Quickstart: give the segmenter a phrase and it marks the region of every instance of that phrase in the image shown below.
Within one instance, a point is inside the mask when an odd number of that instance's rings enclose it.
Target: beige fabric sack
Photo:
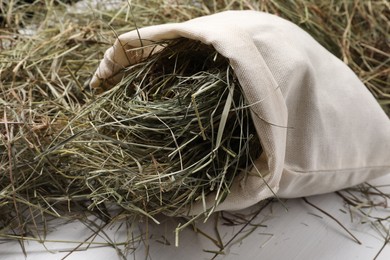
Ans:
[[[262,157],[257,160],[249,175],[240,174],[235,181],[230,194],[215,210],[236,210],[250,206],[266,198],[277,195],[282,198],[290,198],[325,193],[345,188],[390,173],[390,120],[364,85],[349,68],[320,45],[304,31],[290,22],[273,15],[251,11],[229,11],[195,19],[181,23],[153,26],[123,34],[107,52],[91,82],[91,87],[99,87],[103,81],[113,85],[121,79],[120,70],[139,59],[140,52],[132,49],[140,46],[139,35],[144,40],[156,41],[184,37],[201,41],[213,45],[218,52],[228,58],[244,90],[245,95],[252,108],[253,119],[264,150]],[[201,203],[193,206],[191,214],[203,212],[204,208]],[[215,205],[215,197],[208,195],[207,207]]]

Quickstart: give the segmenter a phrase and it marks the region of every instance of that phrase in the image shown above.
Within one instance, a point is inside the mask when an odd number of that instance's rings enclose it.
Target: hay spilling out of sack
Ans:
[[[76,204],[107,214],[105,206],[114,205],[126,211],[126,215],[144,215],[152,217],[159,213],[177,215],[190,209],[192,203],[204,201],[209,192],[216,192],[216,203],[220,202],[227,193],[236,173],[249,167],[252,161],[260,155],[260,144],[250,116],[250,108],[247,104],[228,61],[214,51],[212,47],[190,40],[179,40],[171,42],[155,44],[163,49],[126,69],[126,76],[121,83],[84,106],[71,118],[65,117],[66,109],[57,112],[57,116],[50,120],[51,130],[38,133],[40,142],[47,145],[26,147],[22,136],[12,144],[11,152],[16,160],[7,164],[2,170],[13,174],[2,175],[2,185],[8,184],[10,189],[4,189],[12,199],[3,206],[2,214],[9,216],[7,221],[1,225],[6,226],[22,217],[32,220],[43,212],[53,215],[64,215],[67,211],[76,212]],[[10,116],[14,111],[9,108],[4,112]],[[43,111],[49,119],[52,111]]]

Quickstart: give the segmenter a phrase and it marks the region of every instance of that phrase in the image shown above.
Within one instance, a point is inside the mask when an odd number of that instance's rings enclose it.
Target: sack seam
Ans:
[[[316,173],[339,172],[356,171],[360,171],[372,169],[384,169],[388,168],[389,170],[389,175],[390,173],[390,165],[384,165],[382,166],[372,166],[353,168],[335,169],[325,170],[321,170],[303,171],[290,169],[286,168],[285,170],[289,171],[290,172],[299,174],[310,173]]]

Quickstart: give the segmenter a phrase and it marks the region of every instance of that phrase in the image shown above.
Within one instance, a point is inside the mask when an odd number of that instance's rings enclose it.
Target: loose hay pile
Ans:
[[[201,203],[210,192],[216,191],[216,204],[225,196],[236,173],[249,167],[260,154],[260,144],[250,117],[249,108],[227,60],[216,53],[212,47],[191,40],[179,40],[169,43],[159,43],[165,47],[141,62],[126,69],[127,76],[117,86],[81,108],[75,117],[65,117],[61,110],[50,123],[52,130],[35,133],[41,143],[40,147],[25,147],[27,141],[22,138],[14,140],[10,151],[15,161],[11,161],[1,170],[13,174],[3,175],[2,183],[18,189],[14,194],[15,203],[6,202],[2,213],[8,216],[3,226],[8,227],[16,221],[27,223],[44,212],[54,215],[66,215],[67,211],[76,213],[78,204],[107,215],[106,206],[118,206],[131,216],[145,215],[153,218],[158,213],[177,215],[190,209],[192,203]],[[8,106],[5,111],[8,122],[14,113]],[[50,111],[44,113],[49,117]]]

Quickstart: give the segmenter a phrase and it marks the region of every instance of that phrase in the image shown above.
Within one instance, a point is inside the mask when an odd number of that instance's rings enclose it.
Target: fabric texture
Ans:
[[[291,22],[270,14],[252,11],[229,11],[198,18],[185,22],[147,27],[121,35],[112,47],[108,49],[91,82],[91,87],[99,87],[102,83],[112,85],[121,79],[120,71],[141,58],[141,52],[132,49],[142,46],[139,35],[144,43],[184,37],[210,44],[222,55],[228,58],[243,89],[246,98],[252,109],[252,117],[264,151],[262,156],[256,161],[249,174],[242,174],[236,178],[230,193],[215,210],[236,210],[250,206],[262,200],[276,195],[282,198],[290,198],[331,192],[358,184],[371,179],[390,173],[390,120],[364,85],[348,67],[319,44],[308,34]],[[190,212],[196,214],[204,211],[204,207],[198,203]],[[215,203],[215,197],[210,194],[207,198],[207,208]]]

